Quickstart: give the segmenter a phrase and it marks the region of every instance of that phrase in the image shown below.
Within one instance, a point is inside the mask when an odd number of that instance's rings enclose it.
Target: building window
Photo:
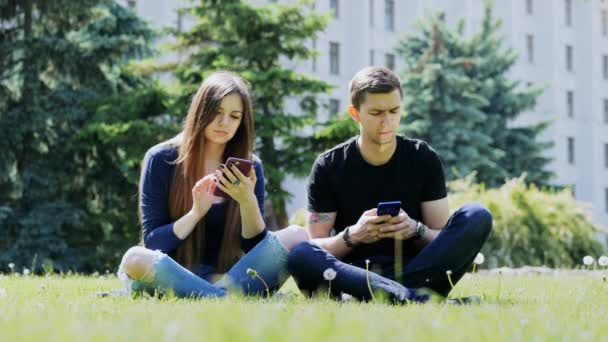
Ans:
[[[572,137],[568,137],[567,140],[567,159],[569,164],[574,164],[575,162],[575,145],[574,138]]]
[[[330,0],[330,8],[333,12],[334,19],[335,18],[339,18],[339,1],[337,0]]]
[[[385,30],[388,31],[394,31],[394,10],[395,4],[394,0],[385,0]]]
[[[608,168],[608,143],[605,143],[604,146],[604,154],[605,164],[605,168]]]
[[[608,98],[603,100],[603,109],[604,123],[607,124],[608,124]]]
[[[608,10],[602,10],[601,19],[602,34],[604,37],[608,37]]]
[[[183,17],[184,13],[178,9],[177,12],[176,25],[176,29],[178,33],[184,32],[183,31]]]
[[[566,70],[568,71],[572,71],[573,69],[573,47],[569,45],[567,45],[566,48]]]
[[[565,22],[566,26],[572,26],[572,0],[564,0],[565,10]]]
[[[604,55],[603,58],[603,78],[607,80],[608,80],[608,55]]]
[[[370,57],[369,55],[370,62],[369,62],[372,67],[375,63],[375,57],[374,59],[375,55],[374,50],[370,50]]]
[[[369,21],[370,27],[374,27],[374,0],[369,0]]]
[[[526,12],[527,14],[532,15],[533,13],[533,0],[526,0]]]
[[[329,110],[330,110],[329,114],[333,116],[334,115],[336,115],[339,111],[340,113],[340,101],[336,99],[330,99],[329,104]]]
[[[534,37],[531,35],[526,35],[526,42],[527,58],[529,63],[533,63],[534,61]]]
[[[317,57],[316,55],[317,41],[318,40],[314,39],[312,41],[312,47],[313,53],[315,53],[316,54],[312,56],[312,71],[315,72],[317,71]]]
[[[573,91],[567,91],[567,116],[571,118],[574,117],[574,95]]]
[[[339,43],[334,42],[330,42],[330,74],[334,75],[338,75],[339,73]]]
[[[127,3],[128,7],[131,8],[135,8],[136,6],[136,0],[128,0]]]
[[[392,70],[396,69],[395,68],[395,56],[396,55],[387,53],[386,55],[385,53],[385,63],[386,67]]]

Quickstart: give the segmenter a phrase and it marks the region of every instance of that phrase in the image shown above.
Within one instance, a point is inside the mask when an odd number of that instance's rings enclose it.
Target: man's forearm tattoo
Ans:
[[[309,214],[308,223],[311,224],[327,222],[331,222],[333,219],[331,215],[327,213],[319,213],[313,212]]]

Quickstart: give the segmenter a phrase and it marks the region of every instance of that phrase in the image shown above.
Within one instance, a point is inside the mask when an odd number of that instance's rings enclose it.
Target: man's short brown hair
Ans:
[[[399,77],[394,72],[387,68],[383,67],[366,67],[355,74],[349,84],[349,88],[352,106],[354,106],[358,110],[361,104],[365,100],[368,93],[389,93],[397,89],[398,89],[401,96],[403,96]]]

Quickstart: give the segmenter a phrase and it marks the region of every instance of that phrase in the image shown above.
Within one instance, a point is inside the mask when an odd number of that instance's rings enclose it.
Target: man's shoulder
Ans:
[[[348,155],[349,148],[350,150],[356,142],[357,137],[354,137],[347,140],[320,154],[317,158],[316,163],[325,166],[332,164],[340,163],[345,161]]]
[[[400,150],[404,153],[411,155],[417,158],[424,158],[432,154],[438,154],[427,142],[422,140],[398,135],[397,139],[399,146],[401,146]]]

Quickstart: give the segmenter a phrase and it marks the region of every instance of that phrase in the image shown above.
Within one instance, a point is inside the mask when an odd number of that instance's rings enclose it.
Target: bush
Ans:
[[[558,267],[573,267],[581,264],[584,255],[591,255],[596,258],[606,252],[603,246],[596,238],[600,229],[591,221],[588,207],[574,199],[569,189],[555,190],[538,189],[535,185],[526,185],[522,177],[510,180],[499,188],[487,189],[482,185],[474,183],[474,175],[449,183],[450,195],[450,207],[456,209],[466,202],[475,201],[483,203],[492,212],[494,220],[492,233],[481,251],[487,259],[486,267],[519,267],[524,265]]]

